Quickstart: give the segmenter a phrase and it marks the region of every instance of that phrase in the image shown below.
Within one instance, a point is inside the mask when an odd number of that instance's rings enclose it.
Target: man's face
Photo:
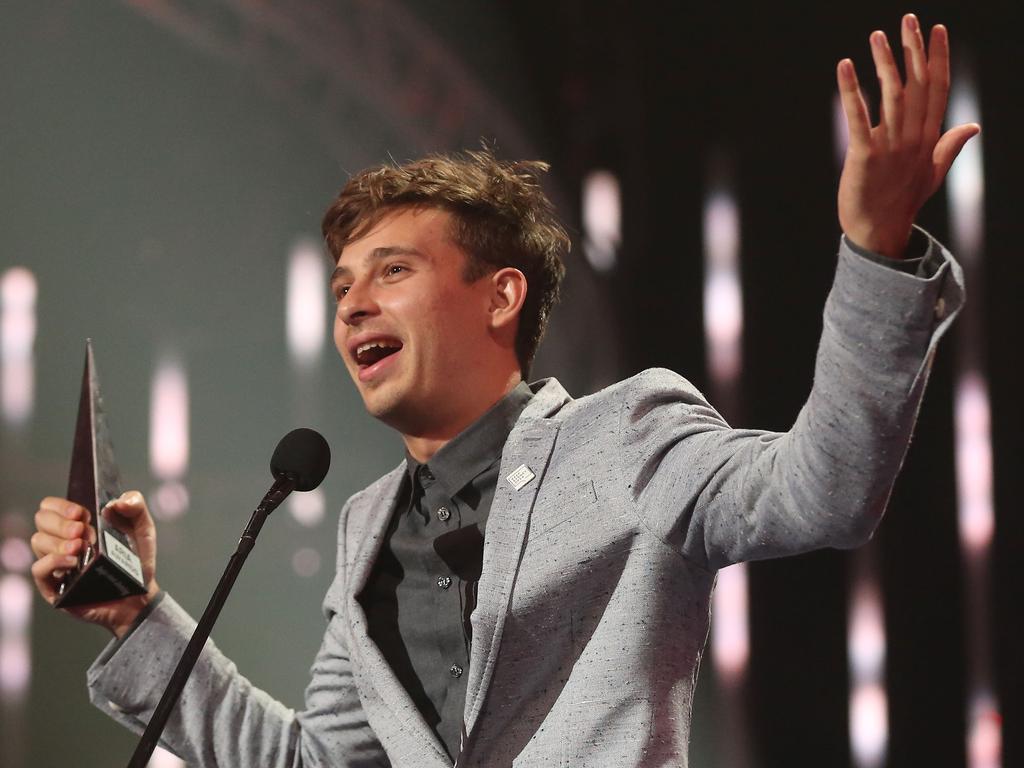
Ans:
[[[467,257],[449,238],[450,213],[435,209],[399,209],[383,218],[371,231],[342,249],[332,281],[332,290],[338,303],[334,327],[335,343],[369,412],[405,435],[422,435],[463,417],[467,393],[478,373],[473,367],[486,357],[486,346],[493,343],[489,336],[489,281],[486,277],[467,284],[463,278]]]

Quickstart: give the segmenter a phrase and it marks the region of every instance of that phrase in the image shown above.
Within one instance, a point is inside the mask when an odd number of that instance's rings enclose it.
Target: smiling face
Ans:
[[[337,301],[334,335],[337,348],[369,412],[406,436],[451,439],[507,392],[510,372],[519,371],[506,322],[495,323],[496,280],[493,274],[468,283],[463,279],[467,255],[449,238],[451,215],[439,209],[401,209],[388,214],[365,234],[342,249],[331,285]]]

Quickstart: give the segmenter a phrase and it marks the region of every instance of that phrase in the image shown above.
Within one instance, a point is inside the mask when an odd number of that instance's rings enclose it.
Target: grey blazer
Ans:
[[[708,630],[709,604],[717,569],[734,562],[782,556],[823,547],[852,547],[866,541],[879,521],[908,444],[935,346],[963,301],[961,269],[943,249],[940,271],[928,279],[904,274],[855,255],[843,242],[835,282],[827,303],[812,392],[791,430],[785,433],[730,429],[693,386],[669,370],[649,370],[590,396],[573,400],[554,379],[534,385],[536,395],[509,436],[487,528],[469,671],[461,766],[686,766],[694,682]],[[313,667],[304,711],[295,713],[254,688],[210,642],[165,733],[164,743],[193,766],[360,766],[441,767],[451,763],[368,635],[365,616],[356,599],[375,561],[400,484],[401,466],[346,502],[340,518],[336,577],[323,603],[328,627]],[[166,596],[124,643],[95,663],[87,675],[94,704],[137,731],[147,722],[194,624],[172,598]]]

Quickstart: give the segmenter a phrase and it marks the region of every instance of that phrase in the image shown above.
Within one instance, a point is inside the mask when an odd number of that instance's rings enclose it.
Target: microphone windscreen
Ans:
[[[281,439],[272,456],[270,465],[273,476],[278,479],[291,475],[295,480],[295,491],[310,491],[317,487],[325,477],[330,465],[330,449],[324,437],[314,430],[306,428],[298,428],[290,432]]]

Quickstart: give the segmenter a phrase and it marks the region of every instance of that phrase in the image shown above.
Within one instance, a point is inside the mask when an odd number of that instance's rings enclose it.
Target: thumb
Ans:
[[[976,123],[967,123],[953,128],[946,132],[939,140],[936,145],[932,155],[934,187],[936,189],[940,186],[955,159],[969,140],[980,133],[981,127]]]
[[[119,498],[109,501],[103,511],[104,517],[109,520],[116,516],[126,520],[134,521],[142,516],[143,518],[148,512],[147,506],[143,496],[138,490],[125,491]]]

